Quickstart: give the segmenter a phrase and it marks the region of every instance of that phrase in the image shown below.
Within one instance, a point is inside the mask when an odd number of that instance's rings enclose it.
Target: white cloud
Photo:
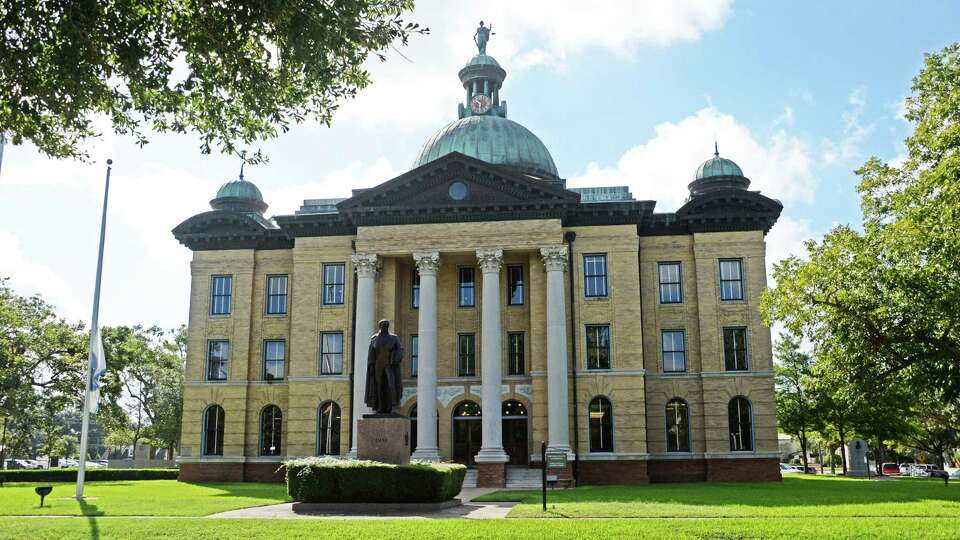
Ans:
[[[11,278],[10,285],[18,294],[25,295],[40,294],[48,302],[56,306],[58,315],[71,320],[84,319],[88,316],[84,304],[79,301],[72,288],[62,276],[49,267],[31,260],[23,251],[20,239],[12,231],[0,229],[0,278]]]
[[[294,213],[301,205],[304,199],[350,197],[352,189],[372,187],[398,175],[401,171],[395,167],[385,158],[381,157],[369,164],[357,161],[341,169],[326,173],[319,178],[305,182],[274,188],[260,186],[265,199],[270,205],[268,215],[285,215]]]
[[[847,163],[861,155],[860,146],[874,128],[874,123],[864,125],[861,120],[867,103],[866,96],[866,89],[863,85],[852,90],[846,99],[849,106],[841,115],[843,123],[843,134],[837,142],[830,138],[824,138],[822,142],[822,159],[826,164]]]
[[[783,113],[774,121],[774,126],[778,126],[782,125],[787,126],[792,126],[795,122],[795,115],[792,107],[788,105],[784,107]]]
[[[760,190],[766,195],[787,202],[799,201],[813,202],[817,182],[811,173],[811,152],[805,142],[781,129],[764,140],[758,140],[745,125],[741,124],[731,115],[722,113],[711,105],[677,122],[665,122],[656,126],[653,138],[626,151],[614,167],[591,163],[583,174],[569,180],[570,187],[612,185],[629,185],[634,192],[658,201],[657,211],[676,210],[688,196],[687,186],[693,179],[696,168],[713,153],[714,141],[718,141],[721,156],[734,160],[751,180],[751,189]]]
[[[814,231],[809,220],[805,219],[797,219],[783,214],[765,238],[767,247],[766,258],[768,276],[772,276],[772,269],[774,264],[792,255],[802,259],[807,258],[804,242],[814,238],[818,238],[823,235]]]

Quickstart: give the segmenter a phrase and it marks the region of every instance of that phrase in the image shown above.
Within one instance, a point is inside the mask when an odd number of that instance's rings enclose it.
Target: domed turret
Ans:
[[[210,201],[210,206],[216,210],[223,210],[258,213],[262,215],[269,206],[264,202],[261,192],[254,184],[244,179],[242,166],[239,179],[226,182],[219,189],[214,199]]]
[[[718,148],[715,142],[715,152],[713,157],[705,161],[697,168],[694,181],[689,184],[688,188],[692,197],[711,191],[721,189],[741,189],[746,190],[749,186],[750,180],[744,176],[742,169],[733,161],[719,156]]]

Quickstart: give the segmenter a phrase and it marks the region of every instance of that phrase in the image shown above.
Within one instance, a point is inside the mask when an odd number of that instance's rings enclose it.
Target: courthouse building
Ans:
[[[580,484],[743,479],[779,479],[771,339],[758,308],[765,281],[765,235],[780,215],[782,204],[752,190],[742,169],[716,152],[701,164],[676,164],[690,169],[689,198],[676,212],[655,212],[655,201],[634,198],[626,187],[568,189],[547,148],[530,130],[508,118],[502,87],[507,72],[484,50],[458,72],[465,94],[458,117],[428,139],[408,172],[344,199],[307,199],[296,214],[266,217],[267,206],[255,184],[242,178],[224,184],[211,202],[212,210],[187,219],[172,232],[193,254],[180,466],[182,479],[259,480],[272,478],[283,459],[319,455],[349,456],[356,453],[355,422],[362,416],[367,347],[379,319],[387,319],[404,344],[402,413],[410,415],[413,458],[462,462],[474,468],[477,484],[498,487],[540,465],[540,440],[570,460],[569,474]],[[637,185],[662,181],[643,177]]]

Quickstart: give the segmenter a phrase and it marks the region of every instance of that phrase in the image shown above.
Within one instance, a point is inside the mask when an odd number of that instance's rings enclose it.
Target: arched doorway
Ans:
[[[508,465],[528,465],[529,456],[528,435],[528,414],[526,408],[521,402],[514,400],[509,400],[502,403],[502,441],[504,449],[509,457]]]
[[[481,446],[482,438],[481,407],[473,401],[463,401],[454,408],[453,415],[453,458],[455,462],[471,465],[475,465],[474,458]]]

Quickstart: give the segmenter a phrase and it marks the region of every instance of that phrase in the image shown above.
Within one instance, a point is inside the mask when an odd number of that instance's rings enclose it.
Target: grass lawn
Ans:
[[[942,481],[929,479],[904,479],[881,481],[800,475],[786,477],[782,482],[662,484],[627,486],[593,486],[548,492],[548,512],[541,511],[540,491],[498,491],[476,499],[486,501],[520,501],[509,517],[644,518],[682,517],[687,518],[752,518],[763,517],[828,519],[842,517],[899,517],[960,518],[960,483],[953,482],[946,488]],[[953,533],[960,537],[960,525]]]
[[[288,501],[285,484],[243,483],[218,483],[202,484],[182,483],[175,480],[140,480],[136,481],[120,481],[88,482],[85,487],[85,495],[91,499],[81,502],[69,498],[75,493],[75,483],[7,483],[0,490],[0,515],[45,515],[54,516],[73,515],[96,516],[203,516],[227,510],[278,503]],[[45,499],[44,508],[39,508],[39,497],[33,492],[36,485],[54,485],[54,491]]]

